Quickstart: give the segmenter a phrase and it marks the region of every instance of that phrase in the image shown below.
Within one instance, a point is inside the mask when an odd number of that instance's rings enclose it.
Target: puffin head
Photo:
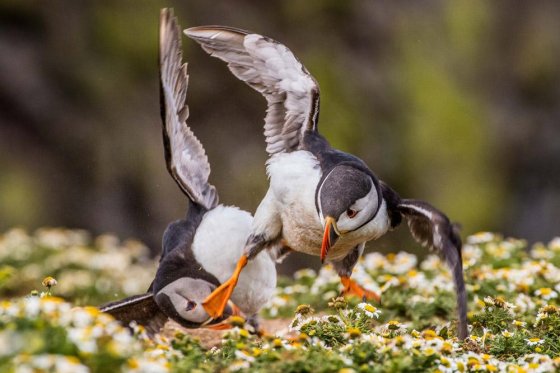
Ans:
[[[164,258],[160,264],[154,280],[152,289],[155,301],[160,309],[169,317],[183,326],[189,328],[196,328],[203,324],[207,323],[210,317],[201,304],[206,298],[217,286],[206,279],[199,278],[195,278],[194,273],[187,273],[188,263],[184,263],[184,259],[181,258],[180,251],[170,253]],[[228,304],[224,311],[223,316],[218,319],[212,320],[212,324],[220,322],[232,315],[233,311]]]
[[[345,164],[336,166],[324,177],[318,187],[316,195],[316,205],[324,230],[321,252],[321,258],[323,262],[330,248],[334,245],[340,236],[357,230],[372,220],[378,211],[380,202],[377,187],[371,175],[357,167]]]

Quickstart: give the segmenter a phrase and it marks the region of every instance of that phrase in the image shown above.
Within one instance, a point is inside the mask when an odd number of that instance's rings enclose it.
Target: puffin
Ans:
[[[398,193],[376,176],[360,158],[334,148],[318,131],[320,104],[320,92],[318,83],[296,56],[284,45],[266,36],[235,28],[223,26],[200,26],[184,30],[186,35],[201,45],[202,49],[212,56],[225,61],[233,75],[263,95],[267,103],[264,130],[268,159],[266,165],[269,182],[269,189],[257,208],[250,233],[243,254],[238,262],[238,269],[248,265],[260,252],[281,240],[292,250],[318,256],[332,265],[340,277],[344,294],[354,294],[364,298],[379,300],[379,295],[363,288],[351,279],[352,270],[363,252],[366,242],[379,238],[405,220],[415,241],[439,253],[450,268],[456,290],[458,315],[458,337],[464,339],[467,335],[467,297],[464,283],[459,228],[443,213],[430,204],[421,200],[401,198]],[[237,282],[236,274],[214,291],[202,304],[212,317],[219,317]]]
[[[218,324],[239,310],[258,332],[257,312],[273,297],[276,286],[276,261],[285,253],[280,245],[273,245],[272,249],[255,256],[240,275],[234,273],[239,257],[243,254],[246,241],[250,234],[253,221],[251,214],[236,207],[219,204],[216,188],[208,182],[210,167],[204,148],[186,123],[189,113],[186,101],[188,84],[187,65],[182,63],[181,34],[177,19],[171,9],[163,9],[160,16],[159,47],[161,113],[165,156],[168,171],[187,198],[188,208],[185,218],[173,222],[167,226],[162,239],[162,253],[155,277],[147,292],[102,306],[101,311],[106,312],[125,323],[136,321],[152,333],[156,333],[169,317],[184,327],[191,328]],[[223,314],[216,318],[211,317],[200,304],[232,274],[240,279],[231,296],[231,303],[225,305]]]

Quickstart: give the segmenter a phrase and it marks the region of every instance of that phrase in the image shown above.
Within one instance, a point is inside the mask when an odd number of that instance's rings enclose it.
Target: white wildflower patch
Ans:
[[[237,360],[235,361],[229,365],[228,370],[231,371],[236,371],[240,370],[247,369],[250,367],[250,363],[248,361],[244,360]]]
[[[482,244],[498,240],[502,237],[490,232],[480,232],[475,234],[471,235],[467,238],[467,243],[470,244],[475,245]]]
[[[359,303],[357,307],[362,310],[367,317],[372,318],[379,318],[381,312],[379,309],[368,303]]]
[[[361,266],[357,266],[354,270],[352,274],[352,279],[363,288],[374,293],[381,295],[382,291],[378,284],[365,269]]]
[[[535,259],[539,260],[542,259],[546,259],[546,260],[550,259],[554,257],[554,252],[547,247],[545,246],[541,243],[534,244],[530,252],[530,256]]]
[[[17,372],[46,372],[69,373],[87,373],[90,371],[88,367],[84,365],[76,358],[62,355],[48,354],[42,354],[33,356],[25,355],[20,355],[15,357],[14,361],[14,365],[17,366]]]
[[[367,270],[372,272],[384,269],[388,264],[387,258],[382,254],[375,252],[366,254],[363,258],[363,262],[364,266]]]
[[[505,330],[501,332],[502,333],[500,334],[506,338],[511,338],[514,334],[508,331],[509,330]]]
[[[0,371],[16,372],[53,371],[70,372],[92,371],[152,372],[183,371],[297,371],[323,366],[338,372],[371,371],[387,368],[409,366],[412,357],[417,371],[464,372],[536,372],[560,371],[559,344],[555,338],[560,322],[559,298],[560,288],[560,238],[546,245],[536,244],[528,256],[524,240],[504,239],[497,235],[485,233],[466,238],[463,255],[469,304],[468,311],[470,337],[463,341],[457,339],[456,303],[453,280],[445,263],[437,255],[429,255],[419,264],[416,255],[404,253],[387,254],[371,253],[357,263],[351,278],[362,287],[383,295],[382,304],[361,302],[359,296],[340,297],[340,278],[332,266],[326,265],[319,271],[299,270],[292,280],[282,280],[274,297],[265,308],[264,315],[278,320],[293,317],[272,335],[256,336],[248,325],[229,322],[234,327],[226,332],[213,330],[220,342],[214,346],[203,346],[185,330],[175,335],[168,334],[149,336],[145,328],[135,323],[128,329],[93,307],[75,307],[59,298],[41,295],[41,280],[56,295],[83,300],[80,292],[113,299],[129,292],[144,292],[152,278],[156,263],[142,257],[148,253],[144,245],[134,241],[121,241],[115,236],[103,236],[95,240],[63,230],[41,232],[38,237],[16,230],[0,236],[0,258],[6,258],[22,281],[32,277],[39,290],[32,296],[0,301]],[[47,254],[43,259],[23,262],[14,254],[6,251],[7,246],[17,250],[17,245],[28,246],[29,254],[25,258],[41,257],[37,245]],[[52,344],[49,348],[57,353],[44,354],[45,341]],[[109,257],[120,259],[121,263],[107,263]]]
[[[540,297],[545,300],[548,300],[553,299],[558,297],[558,293],[554,290],[550,288],[540,288],[535,291],[535,295]]]
[[[256,359],[254,357],[243,351],[241,351],[237,350],[236,352],[235,350],[235,355],[239,360],[243,360],[248,362],[252,362]]]
[[[430,254],[424,259],[420,265],[420,268],[424,271],[437,271],[444,270],[445,266],[445,265],[439,256],[432,254]]]
[[[41,307],[40,308],[41,300],[39,297],[31,297],[24,300],[24,313],[25,317],[30,318],[36,318],[39,314]]]
[[[371,253],[364,256],[364,266],[369,271],[382,270],[387,273],[396,274],[396,275],[405,273],[416,267],[418,261],[415,255],[401,251],[395,255],[394,253],[387,256],[384,256],[378,253]]]
[[[471,267],[479,263],[480,259],[482,258],[483,252],[479,247],[471,244],[465,244],[462,249],[462,253],[463,267],[467,268]]]
[[[294,279],[296,280],[300,280],[305,278],[314,279],[317,275],[317,273],[312,269],[303,269],[296,271],[294,274]]]
[[[29,293],[37,284],[36,279],[56,275],[57,287],[49,290],[67,299],[82,296],[87,293],[91,303],[98,304],[102,302],[96,297],[106,300],[107,294],[123,296],[132,295],[144,292],[152,280],[158,263],[149,257],[149,250],[137,241],[131,240],[121,243],[115,236],[93,240],[86,231],[57,228],[41,228],[32,235],[21,229],[14,229],[0,235],[0,260],[3,265],[17,268],[17,276],[9,276],[2,285],[5,292],[24,294]]]
[[[549,242],[548,247],[551,251],[558,252],[560,252],[560,237],[555,237]]]
[[[310,290],[310,294],[319,294],[323,290],[330,285],[334,285],[338,286],[340,280],[338,275],[332,266],[328,265],[324,265],[321,269],[318,274],[316,279],[313,284]]]
[[[325,292],[322,297],[323,300],[327,301],[331,300],[331,299],[336,297],[339,293],[339,292],[333,290],[329,290]]]
[[[276,288],[275,293],[275,294],[270,300],[265,307],[270,315],[272,317],[276,317],[278,315],[279,309],[288,305],[289,297],[283,294],[282,290]]]
[[[172,354],[159,357],[152,354],[153,349],[146,345],[147,339],[142,340],[134,337],[128,329],[122,326],[110,316],[93,307],[73,307],[59,298],[51,297],[30,297],[11,302],[2,302],[0,309],[0,325],[10,325],[9,331],[0,331],[0,356],[12,356],[18,371],[90,372],[88,368],[79,357],[106,354],[118,356],[124,361],[130,358],[131,365],[123,371],[138,372],[167,372],[169,367],[167,360]],[[69,351],[77,351],[77,355],[34,354],[34,349],[42,345],[39,341],[43,334],[56,333],[61,336],[50,341],[56,343],[65,340],[73,346]],[[144,361],[143,369],[134,369],[134,354],[145,354],[139,359]],[[25,325],[38,325],[32,334],[27,331]],[[148,366],[154,367],[154,369],[144,370]],[[160,349],[157,355],[162,355]],[[155,358],[148,358],[151,354]]]
[[[525,340],[529,346],[533,346],[543,344],[544,342],[544,340],[539,338],[531,338],[529,339],[525,339]]]

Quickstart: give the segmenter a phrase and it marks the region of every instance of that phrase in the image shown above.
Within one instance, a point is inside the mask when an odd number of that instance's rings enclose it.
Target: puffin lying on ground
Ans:
[[[224,281],[232,276],[250,233],[253,219],[251,214],[236,207],[219,205],[215,187],[208,183],[210,167],[203,147],[186,124],[188,109],[186,102],[188,79],[186,64],[182,64],[181,37],[179,26],[170,9],[163,9],[160,18],[159,50],[160,68],[160,89],[165,155],[168,171],[188,198],[189,207],[185,218],[171,223],[164,232],[162,243],[163,249],[157,273],[147,293],[104,305],[100,309],[127,323],[134,320],[145,326],[153,333],[157,332],[169,317],[185,327],[192,328],[219,323],[234,312],[230,305],[225,306],[225,312],[218,318],[211,318],[201,305],[202,301]],[[239,282],[231,298],[256,329],[256,314],[264,304],[270,300],[276,286],[276,259],[284,252],[280,246],[272,244],[273,250],[263,252],[255,257],[239,277]]]
[[[441,212],[426,202],[410,199],[401,199],[397,193],[375,175],[360,158],[333,148],[318,132],[319,106],[319,88],[317,82],[287,47],[265,36],[225,26],[201,26],[185,30],[185,34],[199,43],[206,52],[226,62],[233,74],[263,95],[268,104],[264,127],[268,153],[267,170],[270,181],[268,192],[257,209],[244,254],[238,262],[238,269],[232,278],[220,286],[203,304],[210,315],[219,317],[237,281],[237,275],[243,267],[265,248],[281,240],[293,250],[319,256],[332,264],[338,273],[346,293],[353,293],[361,297],[379,299],[378,295],[362,288],[350,279],[353,268],[361,255],[367,241],[376,239],[406,220],[413,237],[424,246],[435,249],[446,261],[452,272],[457,295],[459,325],[457,334],[462,340],[467,336],[466,299],[461,256],[461,241],[457,227]]]

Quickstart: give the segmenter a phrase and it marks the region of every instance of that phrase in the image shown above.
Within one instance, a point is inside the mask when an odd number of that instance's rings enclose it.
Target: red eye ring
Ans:
[[[348,209],[346,212],[348,216],[348,217],[352,219],[353,218],[357,215],[358,212],[357,211],[352,209]]]

